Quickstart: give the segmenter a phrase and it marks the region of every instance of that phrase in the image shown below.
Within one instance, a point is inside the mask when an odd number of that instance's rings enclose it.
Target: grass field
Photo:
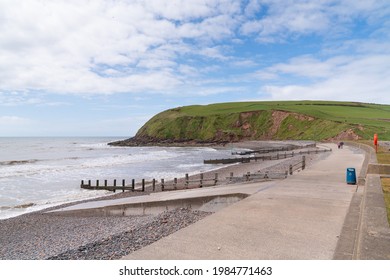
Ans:
[[[181,112],[186,114],[195,116],[219,113],[228,113],[249,111],[262,110],[283,110],[305,114],[320,118],[325,118],[336,121],[357,120],[363,120],[368,121],[371,125],[371,121],[376,121],[388,123],[390,122],[390,105],[385,105],[361,103],[349,102],[323,101],[272,101],[268,102],[245,102],[223,103],[213,104],[202,106],[198,105],[182,107]]]
[[[344,125],[354,125],[363,128],[355,132],[364,139],[370,139],[375,132],[383,140],[390,140],[390,105],[371,104],[365,103],[328,101],[271,101],[269,102],[240,102],[212,104],[203,106],[199,105],[181,107],[176,109],[171,110],[171,118],[182,116],[203,117],[214,115],[226,115],[234,113],[238,113],[252,111],[267,111],[276,110],[292,112],[311,116],[319,120],[330,121],[337,124],[338,129],[342,129]]]

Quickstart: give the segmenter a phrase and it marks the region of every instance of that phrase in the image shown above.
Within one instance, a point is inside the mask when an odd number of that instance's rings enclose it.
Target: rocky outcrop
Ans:
[[[229,141],[218,140],[212,141],[193,140],[187,139],[177,139],[179,140],[171,139],[162,139],[145,136],[136,136],[131,138],[119,141],[108,143],[108,145],[117,146],[127,146],[131,147],[142,146],[173,146],[177,147],[184,146],[188,147],[189,146],[223,146],[229,143]]]

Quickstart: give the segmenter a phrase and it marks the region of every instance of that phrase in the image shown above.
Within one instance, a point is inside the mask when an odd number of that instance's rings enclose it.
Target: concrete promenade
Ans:
[[[358,175],[363,164],[364,156],[363,151],[349,146],[339,149],[333,144],[325,145],[332,148],[333,152],[324,156],[325,158],[313,164],[308,169],[280,181],[234,185],[235,191],[251,189],[252,195],[238,202],[224,208],[200,221],[135,252],[123,258],[126,259],[259,259],[311,259],[333,259],[336,252],[339,247],[338,243],[352,200],[357,190],[357,185],[346,185],[346,168],[354,167]],[[201,189],[190,194],[196,196],[207,190]],[[221,191],[228,190],[231,186],[215,188]]]
[[[339,149],[333,144],[324,145],[334,151],[330,154],[323,154],[321,159],[305,170],[280,181],[236,184],[185,190],[153,193],[145,195],[120,199],[87,202],[53,211],[66,215],[88,216],[101,215],[126,215],[153,214],[179,207],[188,207],[205,211],[216,212],[202,220],[133,253],[123,259],[297,259],[341,259],[348,260],[357,259],[390,260],[390,232],[380,179],[385,174],[369,174],[368,166],[377,164],[375,151],[366,145],[351,142],[343,149]],[[346,184],[346,170],[349,166],[355,168],[358,179],[358,186]]]

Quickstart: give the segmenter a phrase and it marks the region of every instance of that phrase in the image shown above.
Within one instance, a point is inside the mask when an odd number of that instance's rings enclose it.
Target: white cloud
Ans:
[[[182,21],[186,21],[194,19],[208,17],[214,15],[218,13],[224,1],[214,1],[198,0],[194,1],[182,0],[175,1],[155,0],[145,1],[146,8],[155,14],[168,19]]]
[[[260,10],[261,12],[261,0],[249,0],[248,4],[247,5],[244,9],[244,12],[246,16],[250,18],[255,16]]]
[[[343,71],[342,66],[352,62],[351,61],[355,58],[344,56],[338,56],[322,61],[313,57],[314,56],[304,55],[306,56],[295,57],[291,59],[288,63],[279,63],[257,73],[267,79],[280,77],[276,73],[286,74],[303,77],[318,78],[326,78],[331,75],[335,75],[340,74],[337,72]]]
[[[220,94],[226,94],[243,92],[245,89],[244,87],[232,86],[213,86],[211,87],[199,87],[197,91],[198,91],[198,95],[203,96],[208,96]]]
[[[29,124],[32,122],[29,119],[16,116],[0,116],[0,126],[10,126],[8,127],[23,125]]]
[[[268,42],[283,41],[292,36],[298,36],[310,34],[331,35],[343,34],[349,32],[349,25],[354,19],[359,18],[366,20],[379,22],[384,19],[389,15],[390,9],[387,0],[365,0],[361,1],[347,0],[321,0],[317,1],[305,0],[259,0],[259,3],[251,4],[255,6],[257,10],[261,11],[260,7],[267,11],[262,16],[245,22],[240,29],[245,35],[256,34],[261,42]]]
[[[146,1],[88,0],[22,1],[2,0],[0,4],[0,92],[16,92],[14,96],[0,94],[0,100],[3,105],[39,102],[30,95],[35,92],[90,95],[128,92],[145,93],[165,93],[180,92],[194,86],[189,92],[203,94],[228,92],[228,85],[220,85],[232,77],[219,78],[213,85],[213,79],[227,67],[261,67],[257,60],[251,60],[253,53],[249,55],[244,45],[242,49],[246,56],[239,58],[241,54],[234,52],[234,48],[255,37],[262,41],[274,42],[301,35],[347,32],[350,23],[356,18],[380,23],[389,12],[389,6],[385,0],[344,1],[334,0],[311,1],[307,0],[253,0],[245,1],[223,0],[154,0]],[[286,75],[316,79],[316,83],[328,81],[336,77],[335,72],[347,78],[342,71],[352,64],[353,57],[336,55],[334,59],[321,60],[313,56],[299,56],[286,63],[279,63],[256,72],[257,76],[268,80],[277,77],[282,73]],[[378,56],[385,50],[384,46],[378,51]],[[373,47],[366,44],[365,52]],[[275,92],[276,88],[269,88],[268,92]],[[238,89],[234,84],[232,91]],[[255,55],[262,55],[260,50]],[[389,23],[384,22],[382,27]]]
[[[102,131],[110,131],[114,135],[127,135],[134,136],[136,133],[138,128],[145,124],[149,119],[153,117],[153,114],[137,114],[130,117],[119,118],[111,119],[105,119],[101,120],[93,126],[86,129],[92,130],[94,134],[96,134]],[[131,124],[131,127],[128,125]]]
[[[188,65],[182,64],[179,67],[179,72],[185,75],[186,76],[198,76],[199,73],[198,70],[194,67]]]
[[[295,100],[299,99],[320,100],[347,100],[380,103],[390,103],[390,93],[389,95],[390,81],[388,78],[390,75],[390,54],[375,55],[377,54],[356,57],[345,58],[347,57],[334,58],[321,62],[314,60],[307,60],[304,65],[300,65],[300,59],[290,61],[290,64],[280,65],[274,68],[279,70],[279,75],[285,73],[297,75],[308,78],[321,77],[319,81],[315,79],[308,83],[302,84],[296,83],[292,83],[285,85],[275,85],[269,84],[264,86],[261,91],[275,100]],[[313,69],[313,73],[309,73],[310,69]]]
[[[17,91],[4,92],[0,91],[0,104],[3,106],[8,106],[29,105],[33,105],[40,104],[44,101],[38,97],[32,97],[26,92],[15,92]]]
[[[229,0],[201,1],[196,0],[158,1],[61,1],[29,1],[1,1],[0,6],[0,91],[20,91],[39,90],[49,92],[83,94],[107,93],[141,91],[168,91],[182,83],[183,73],[177,71],[177,60],[183,55],[192,54],[223,57],[224,54],[205,52],[211,43],[233,35],[232,31],[238,23],[233,16],[240,11],[240,5]]]
[[[321,2],[315,1],[308,2],[306,1],[283,1],[276,1],[261,1],[262,5],[267,6],[269,14],[259,19],[254,19],[243,24],[242,31],[245,34],[251,34],[256,33],[261,41],[271,41],[283,39],[290,33],[296,33],[303,34],[320,32],[326,30],[329,25],[329,19],[322,7]]]
[[[223,61],[226,60],[230,59],[229,58],[223,54],[223,52],[220,47],[206,47],[208,48],[204,48],[199,51],[199,54],[206,57]]]
[[[231,64],[236,67],[244,68],[247,67],[254,67],[259,65],[253,60],[247,59],[235,59],[237,60],[232,60]]]

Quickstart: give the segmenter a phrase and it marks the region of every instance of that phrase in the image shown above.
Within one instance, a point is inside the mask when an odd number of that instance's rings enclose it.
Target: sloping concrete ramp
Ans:
[[[121,216],[144,215],[153,215],[179,208],[188,208],[208,212],[215,212],[227,206],[237,202],[249,196],[249,194],[243,193],[214,194],[207,194],[207,193],[202,196],[190,196],[173,199],[145,199],[147,196],[143,200],[135,200],[128,199],[120,203],[116,203],[112,204],[108,201],[103,201],[106,203],[92,204],[96,207],[92,207],[88,204],[85,205],[81,204],[71,207],[53,211],[49,213],[59,214],[65,216],[77,216],[81,217],[96,216]]]

